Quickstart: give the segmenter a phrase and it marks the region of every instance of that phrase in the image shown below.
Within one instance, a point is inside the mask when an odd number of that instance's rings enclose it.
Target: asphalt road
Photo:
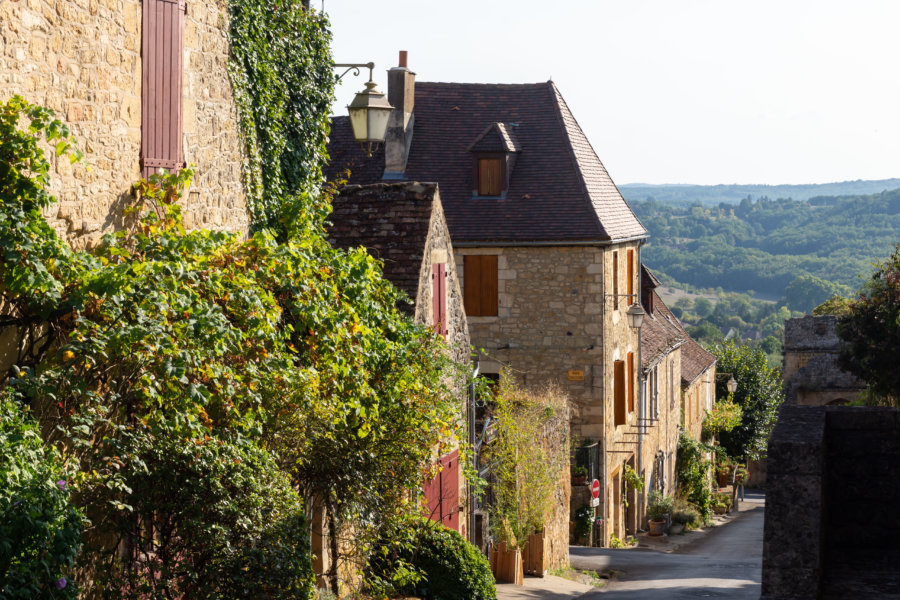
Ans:
[[[762,495],[747,496],[746,501],[754,506],[726,524],[712,530],[702,538],[669,554],[644,549],[622,550],[576,547],[570,548],[570,563],[575,568],[602,572],[614,570],[616,575],[604,589],[584,595],[580,600],[611,600],[620,599],[645,600],[703,598],[758,599],[760,595],[764,500]]]

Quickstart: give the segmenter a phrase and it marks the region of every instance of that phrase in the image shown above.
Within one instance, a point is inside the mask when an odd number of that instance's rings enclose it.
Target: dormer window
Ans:
[[[468,150],[473,156],[474,175],[473,180],[473,195],[487,197],[503,197],[508,190],[512,171],[515,164],[516,157],[520,150],[519,144],[514,131],[518,124],[506,123],[492,123],[469,145]]]
[[[479,158],[477,161],[478,167],[478,196],[500,196],[503,192],[503,159],[497,157],[495,158]]]

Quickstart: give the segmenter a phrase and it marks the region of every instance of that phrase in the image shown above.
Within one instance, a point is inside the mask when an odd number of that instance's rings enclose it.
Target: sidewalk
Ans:
[[[524,577],[524,585],[520,586],[513,584],[496,584],[497,600],[571,600],[579,597],[590,591],[597,589],[593,586],[550,575],[541,578],[530,576]]]

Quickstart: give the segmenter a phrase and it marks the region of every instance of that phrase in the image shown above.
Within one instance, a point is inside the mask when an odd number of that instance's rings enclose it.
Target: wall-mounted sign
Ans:
[[[584,381],[584,370],[568,370],[568,380],[573,381]]]

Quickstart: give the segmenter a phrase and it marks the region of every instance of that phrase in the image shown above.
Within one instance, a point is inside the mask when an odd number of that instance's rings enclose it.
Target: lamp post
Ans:
[[[353,100],[347,107],[355,140],[360,143],[370,158],[379,144],[384,142],[389,118],[393,109],[383,93],[376,89],[377,85],[372,78],[374,62],[367,63],[335,63],[334,68],[347,68],[337,79],[339,80],[353,69],[355,75],[359,75],[360,68],[367,67],[370,72],[369,80],[365,85],[365,89],[356,94]]]

